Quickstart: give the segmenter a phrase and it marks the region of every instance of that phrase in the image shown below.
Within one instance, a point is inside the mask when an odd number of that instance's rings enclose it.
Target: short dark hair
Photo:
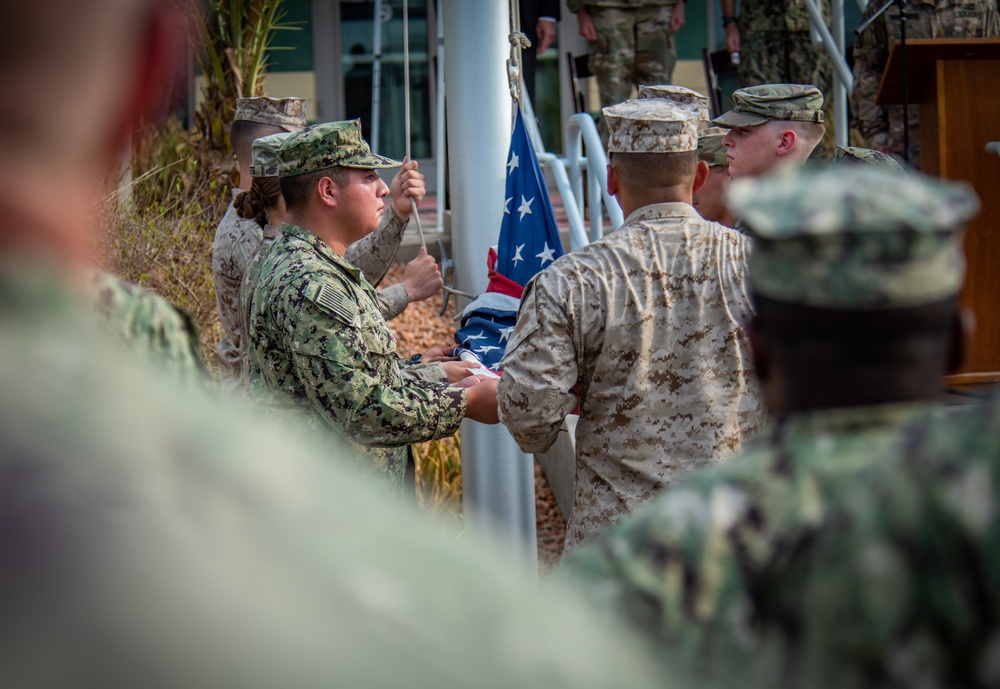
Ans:
[[[693,182],[698,163],[698,151],[656,153],[644,152],[612,152],[611,163],[616,169],[624,184],[631,188],[643,188],[652,189],[670,187]]]
[[[240,120],[235,120],[232,125],[230,131],[230,142],[236,155],[241,158],[250,158],[253,141],[258,138],[286,131],[282,128],[276,125]]]
[[[348,168],[338,166],[298,175],[283,177],[279,178],[281,193],[285,201],[286,207],[289,211],[301,209],[307,204],[313,191],[322,178],[328,177],[340,188],[346,187],[349,183],[349,175]]]

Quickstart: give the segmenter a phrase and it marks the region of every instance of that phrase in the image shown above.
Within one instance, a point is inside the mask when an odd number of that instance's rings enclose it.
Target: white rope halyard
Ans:
[[[409,37],[408,16],[408,0],[403,0],[403,31],[404,53],[404,110],[406,158],[411,161],[411,130],[410,83]],[[415,221],[422,248],[426,249],[426,243],[417,206],[415,199],[411,195],[410,199],[412,211],[411,215]]]

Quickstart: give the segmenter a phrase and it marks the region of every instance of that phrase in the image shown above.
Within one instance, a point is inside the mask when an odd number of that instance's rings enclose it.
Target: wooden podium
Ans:
[[[967,277],[961,300],[973,312],[976,322],[961,371],[945,381],[950,385],[963,387],[1000,381],[1000,214],[1000,154],[986,152],[986,143],[1000,140],[1000,39],[913,39],[907,41],[909,106],[919,108],[920,166],[924,173],[950,180],[964,180],[973,186],[980,199],[981,212],[966,228],[965,243]],[[902,104],[902,66],[901,51],[897,41],[892,50],[875,102],[881,105]]]

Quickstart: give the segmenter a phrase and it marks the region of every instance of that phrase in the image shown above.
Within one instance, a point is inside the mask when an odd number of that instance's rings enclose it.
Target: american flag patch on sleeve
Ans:
[[[343,294],[327,284],[322,284],[315,292],[315,302],[348,325],[353,324],[357,315],[357,305],[347,298]]]

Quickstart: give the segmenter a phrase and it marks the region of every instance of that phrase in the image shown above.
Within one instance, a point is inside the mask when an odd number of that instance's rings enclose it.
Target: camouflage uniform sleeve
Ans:
[[[379,308],[383,317],[387,321],[392,320],[406,309],[409,303],[409,298],[402,284],[395,284],[378,291],[378,296]]]
[[[857,114],[858,128],[870,148],[877,148],[889,146],[890,138],[888,114],[885,108],[876,104],[875,99],[888,56],[887,37],[883,16],[857,38],[855,49],[855,67],[852,100]],[[869,17],[884,3],[872,2],[865,13],[865,18]]]
[[[421,363],[413,364],[407,359],[400,359],[399,364],[401,373],[405,378],[409,378],[413,380],[437,383],[448,385],[447,373],[436,363]]]
[[[400,218],[396,213],[392,204],[388,202],[378,229],[374,232],[359,240],[347,248],[344,258],[363,272],[370,283],[375,286],[381,281],[395,256],[409,220]]]
[[[525,453],[540,453],[549,449],[557,437],[565,417],[576,407],[578,400],[575,392],[578,376],[576,346],[572,338],[573,326],[558,298],[553,295],[545,282],[536,278],[525,289],[514,332],[511,336],[501,366],[504,372],[497,386],[498,416]]]
[[[415,380],[401,375],[395,356],[395,343],[384,324],[358,323],[321,305],[308,296],[303,302],[295,330],[293,349],[293,365],[312,405],[337,428],[361,445],[394,447],[449,436],[456,431],[465,415],[467,402],[465,391],[440,384]]]

